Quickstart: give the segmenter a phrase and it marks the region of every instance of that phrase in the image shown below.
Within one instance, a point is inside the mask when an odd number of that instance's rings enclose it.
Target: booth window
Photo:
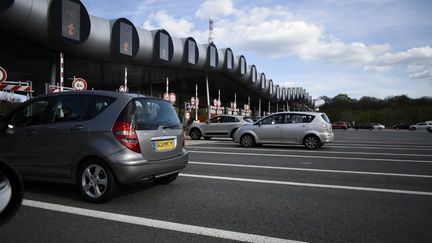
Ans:
[[[252,69],[252,82],[255,83],[257,78],[257,75],[255,66],[253,66]]]
[[[161,33],[160,34],[160,59],[167,61],[169,61],[169,36],[167,34]]]
[[[125,55],[132,56],[132,48],[133,50],[132,41],[133,36],[132,38],[133,29],[131,25],[121,22],[120,23],[120,43],[119,49],[120,47],[120,53]]]
[[[246,71],[246,63],[244,58],[242,56],[240,59],[240,66],[241,70],[240,71],[241,75],[245,75]]]
[[[226,54],[227,62],[227,69],[231,70],[232,68],[233,70],[233,55],[231,50],[227,50]]]
[[[188,63],[191,64],[196,64],[196,54],[195,50],[196,46],[195,42],[191,40],[188,40]]]
[[[210,46],[210,67],[216,67],[216,48],[214,46]]]
[[[80,41],[80,7],[81,9],[80,4],[70,1],[66,0],[62,0],[62,37],[67,38],[78,41]]]

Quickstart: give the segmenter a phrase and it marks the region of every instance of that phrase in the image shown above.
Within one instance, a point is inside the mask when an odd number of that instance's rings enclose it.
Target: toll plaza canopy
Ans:
[[[31,81],[36,94],[46,92],[46,84],[58,84],[63,74],[65,86],[71,86],[75,77],[85,78],[89,89],[118,90],[125,82],[125,71],[127,67],[127,86],[129,91],[158,97],[162,97],[166,91],[167,77],[169,81],[169,91],[176,94],[176,105],[180,111],[195,94],[197,86],[201,106],[206,107],[212,100],[220,98],[221,106],[229,106],[234,100],[239,108],[248,103],[253,114],[260,117],[261,113],[293,109],[298,110],[313,106],[313,99],[302,87],[281,87],[276,84],[254,65],[248,63],[246,57],[228,47],[218,48],[214,43],[200,44],[192,37],[178,38],[171,36],[165,29],[149,30],[138,28],[126,18],[121,18],[109,20],[90,15],[83,3],[78,0],[1,0],[0,5],[0,66],[6,70],[10,81]],[[60,66],[60,53],[64,53],[64,66]],[[207,101],[207,93],[206,80],[208,80],[209,101]]]

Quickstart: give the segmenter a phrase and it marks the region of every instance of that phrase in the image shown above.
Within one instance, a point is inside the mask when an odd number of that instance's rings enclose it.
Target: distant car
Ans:
[[[362,129],[366,129],[373,130],[374,128],[373,124],[371,123],[359,123],[355,125],[354,128],[355,129],[357,130]]]
[[[238,129],[234,136],[234,141],[245,147],[252,147],[258,144],[303,144],[306,148],[311,149],[319,148],[325,143],[333,142],[334,138],[330,121],[325,113],[299,112],[283,112],[270,115],[260,120],[253,124],[246,125]]]
[[[343,129],[345,130],[349,128],[350,126],[351,125],[347,122],[335,122],[333,123],[332,124],[332,129]]]
[[[97,203],[105,202],[116,194],[119,184],[128,184],[146,181],[154,182],[158,184],[168,184],[175,180],[180,172],[188,164],[188,154],[184,146],[184,139],[180,121],[171,103],[161,99],[135,94],[105,91],[81,91],[77,92],[67,92],[39,96],[26,102],[0,120],[0,154],[14,166],[24,178],[76,184],[85,200]]]
[[[373,129],[381,130],[386,128],[385,127],[385,126],[381,124],[377,123],[372,123]]]
[[[409,129],[411,125],[412,124],[406,123],[400,123],[395,125],[394,124],[393,129],[397,130],[404,129]]]
[[[417,130],[425,130],[429,127],[432,126],[432,122],[421,122],[423,123],[418,123],[414,125],[411,125],[409,129],[412,131]]]
[[[208,140],[214,137],[219,137],[232,138],[234,133],[241,127],[248,124],[252,123],[251,119],[247,117],[231,115],[221,115],[214,117],[207,121],[203,123],[199,122],[193,122],[188,128],[188,133],[192,140],[197,140],[203,137]]]

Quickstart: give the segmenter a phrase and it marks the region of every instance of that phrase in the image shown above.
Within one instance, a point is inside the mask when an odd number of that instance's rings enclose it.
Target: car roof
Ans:
[[[310,112],[294,111],[286,111],[284,112],[279,112],[271,114],[271,115],[280,114],[297,114],[312,115],[317,115],[326,114],[322,112]]]

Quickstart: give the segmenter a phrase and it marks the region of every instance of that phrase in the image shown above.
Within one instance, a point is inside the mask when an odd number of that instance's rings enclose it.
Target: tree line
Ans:
[[[351,98],[346,94],[340,94],[332,98],[325,96],[319,97],[325,101],[325,103],[320,109],[321,112],[325,112],[333,122],[336,121],[344,121],[352,123],[353,121],[357,124],[361,122],[375,122],[383,124],[390,127],[401,122],[413,124],[428,120],[432,120],[432,97],[424,97],[413,99],[405,95],[395,96],[388,97],[384,99],[380,99],[373,97],[365,96],[360,99],[355,99]]]

